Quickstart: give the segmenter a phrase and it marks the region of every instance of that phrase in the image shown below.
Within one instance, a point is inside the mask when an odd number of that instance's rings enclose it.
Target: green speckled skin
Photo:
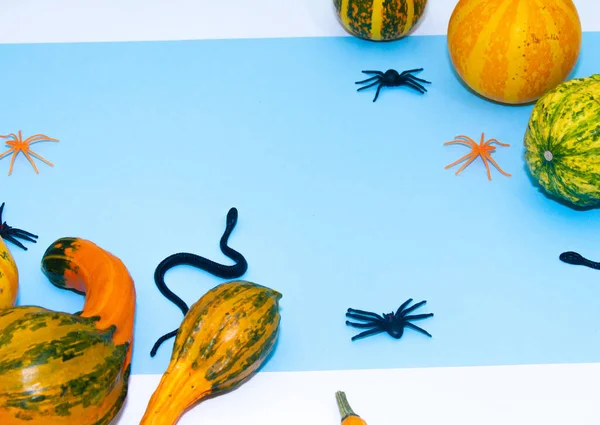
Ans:
[[[600,205],[600,73],[589,77],[573,79],[562,83],[539,99],[532,111],[524,139],[525,151],[525,160],[532,175],[549,194],[559,197],[578,207],[587,207]]]
[[[94,324],[99,318],[86,318],[61,312],[57,312],[34,306],[20,306],[0,310],[0,425],[108,425],[121,409],[127,393],[129,369],[122,370],[129,344],[115,345],[112,341],[115,327],[99,331]]]
[[[400,39],[409,33],[422,17],[428,0],[334,0],[335,9],[341,24],[350,34],[362,39],[374,41],[392,41]],[[380,29],[374,29],[380,25]]]

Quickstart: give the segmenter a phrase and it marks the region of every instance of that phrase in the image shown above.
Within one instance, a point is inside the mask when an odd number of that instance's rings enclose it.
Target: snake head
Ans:
[[[238,217],[238,212],[236,208],[234,207],[232,207],[229,211],[226,218],[227,222],[227,226],[233,226],[236,224]]]
[[[564,252],[560,254],[559,259],[564,262],[569,264],[576,265],[581,265],[585,263],[585,259],[581,255],[577,253],[572,251],[567,251],[569,252]]]

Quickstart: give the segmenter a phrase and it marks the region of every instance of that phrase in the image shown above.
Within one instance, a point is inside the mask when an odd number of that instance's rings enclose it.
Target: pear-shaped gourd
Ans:
[[[177,422],[185,410],[206,397],[220,394],[238,386],[253,376],[268,358],[272,351],[278,335],[280,319],[279,307],[280,293],[272,289],[250,282],[238,280],[224,283],[209,291],[191,307],[184,319],[176,337],[170,363],[148,405],[140,425],[173,425]]]

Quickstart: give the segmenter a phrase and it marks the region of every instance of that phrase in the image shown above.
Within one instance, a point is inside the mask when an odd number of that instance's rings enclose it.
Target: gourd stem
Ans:
[[[338,407],[341,417],[342,421],[349,416],[358,416],[352,409],[349,404],[346,396],[345,392],[341,391],[337,391],[335,395]]]

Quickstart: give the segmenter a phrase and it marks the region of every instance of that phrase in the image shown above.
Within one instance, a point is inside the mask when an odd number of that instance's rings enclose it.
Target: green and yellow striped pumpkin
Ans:
[[[100,318],[87,318],[34,306],[19,306],[0,311],[0,406],[0,423],[4,425],[108,425],[120,409],[127,394],[129,368],[123,373],[123,367],[128,349],[128,343],[117,345],[112,341],[116,326],[101,331],[95,327]]]
[[[280,320],[279,301],[282,295],[274,290],[248,281],[231,281],[219,285],[208,292],[190,308],[184,319],[176,337],[170,363],[148,405],[140,425],[173,425],[178,421],[183,412],[197,402],[210,396],[218,395],[240,385],[252,377],[265,362],[273,350],[278,334]]]
[[[390,41],[397,40],[407,35],[422,17],[428,0],[334,0],[334,4],[340,24],[351,34],[359,38],[377,41]]]
[[[524,139],[526,163],[531,173],[547,193],[565,200],[569,203],[582,208],[600,204],[600,73],[589,77],[573,79],[560,84],[537,101],[532,111]]]

